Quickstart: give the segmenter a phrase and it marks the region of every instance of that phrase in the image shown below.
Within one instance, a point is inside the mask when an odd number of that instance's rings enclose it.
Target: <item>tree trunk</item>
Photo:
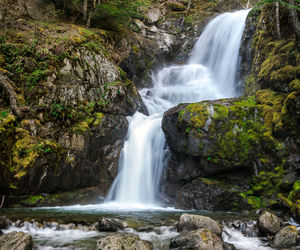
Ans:
[[[13,112],[15,116],[20,117],[22,116],[22,113],[20,109],[18,108],[17,103],[17,97],[16,93],[13,88],[12,85],[13,85],[11,81],[5,76],[1,74],[0,75],[0,85],[8,94],[10,98],[10,105]]]
[[[248,0],[246,7],[246,9],[248,9],[250,5],[250,0]]]
[[[193,0],[189,0],[187,8],[187,14],[189,12],[191,5],[191,1]]]
[[[91,17],[96,8],[97,5],[97,0],[93,0],[93,6],[89,13],[87,21],[87,27],[89,28],[91,24]],[[98,0],[98,1],[99,2],[101,1]]]
[[[88,4],[88,0],[83,0],[83,20],[86,21],[87,21],[87,14]]]
[[[85,25],[89,28],[91,23],[91,19],[92,11],[90,11],[88,17],[87,21],[87,25]]]
[[[280,23],[280,19],[279,8],[279,3],[280,2],[276,1],[276,17],[275,15],[276,21],[276,25],[277,35],[278,39],[281,39]]]
[[[300,24],[298,15],[297,10],[298,9],[292,8],[290,10],[290,15],[292,20],[293,26],[296,36],[297,40],[300,41]],[[289,0],[289,3],[294,6],[295,5],[294,0]]]
[[[0,203],[0,208],[2,208],[4,204],[5,199],[5,195],[3,195],[1,205]]]

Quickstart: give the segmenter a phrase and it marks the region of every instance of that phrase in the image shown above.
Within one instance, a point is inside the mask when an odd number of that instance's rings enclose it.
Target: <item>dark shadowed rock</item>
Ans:
[[[119,230],[121,230],[128,227],[128,224],[125,222],[119,219],[115,218],[102,218],[99,222],[97,227],[98,231],[106,231],[115,232]]]
[[[259,216],[258,221],[258,227],[260,231],[261,232],[265,234],[273,234],[277,233],[280,229],[280,225],[281,223],[280,218],[279,218],[275,215],[267,211],[265,211]]]
[[[5,234],[0,237],[0,242],[1,250],[31,250],[32,248],[32,238],[30,234],[22,232],[10,232],[12,233]]]
[[[229,210],[234,208],[234,204],[238,204],[241,200],[238,190],[239,190],[238,186],[231,183],[227,181],[221,181],[212,179],[204,178],[199,178],[188,183],[179,188],[176,193],[175,202],[175,206],[179,208],[186,209],[211,210]]]
[[[213,233],[220,236],[222,234],[222,230],[219,224],[214,220],[208,217],[199,215],[186,214],[182,214],[180,217],[178,224],[177,222],[177,227],[178,231],[182,231],[184,232],[199,229],[207,229],[211,231]]]
[[[151,242],[139,239],[140,238],[136,235],[127,233],[125,234],[115,234],[104,237],[100,239],[97,243],[97,250],[121,250],[119,249],[128,250],[134,250],[132,249],[141,250],[153,250],[153,246]]]
[[[213,233],[207,229],[199,229],[193,231],[182,233],[172,239],[170,245],[171,249],[181,250],[182,249],[204,250],[223,250],[223,243],[220,237]]]

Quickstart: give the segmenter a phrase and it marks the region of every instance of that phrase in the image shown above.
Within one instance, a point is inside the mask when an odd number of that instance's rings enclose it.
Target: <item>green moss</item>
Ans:
[[[134,44],[132,45],[132,49],[135,53],[139,53],[140,52],[140,48]]]
[[[95,116],[96,114],[96,118],[93,124],[93,126],[98,126],[101,122],[102,124],[102,122],[104,118],[105,117],[103,113],[96,113]]]
[[[73,132],[79,134],[84,134],[89,130],[89,126],[87,122],[86,121],[82,121],[82,122],[77,123],[72,129]]]
[[[35,137],[30,136],[28,132],[24,129],[20,129],[16,131],[15,141],[16,140],[15,144],[14,144],[12,156],[13,156],[13,163],[10,170],[14,173],[14,177],[18,179],[27,174],[27,168],[32,167],[37,159],[42,157],[46,154],[58,152],[59,146],[53,141],[47,140]]]
[[[248,197],[247,198],[247,203],[254,209],[261,208],[265,206],[264,204],[259,197],[254,196],[250,196]]]
[[[300,92],[300,81],[299,79],[295,79],[290,83],[289,88],[291,92],[296,91],[299,96]]]
[[[220,118],[224,118],[228,117],[229,111],[228,107],[227,107],[224,105],[219,104],[215,104],[214,107],[214,113],[213,117],[216,119]]]
[[[22,202],[24,202],[26,204],[30,205],[34,205],[40,202],[43,202],[45,199],[46,198],[41,195],[37,195],[35,196],[31,196]]]

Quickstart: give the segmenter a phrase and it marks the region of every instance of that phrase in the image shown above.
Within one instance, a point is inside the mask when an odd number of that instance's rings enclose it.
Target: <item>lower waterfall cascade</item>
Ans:
[[[204,100],[208,100],[233,97],[239,94],[235,88],[236,78],[236,73],[239,66],[239,50],[246,19],[250,10],[242,10],[231,13],[225,13],[218,16],[211,21],[206,27],[193,48],[192,54],[187,64],[182,66],[172,66],[161,69],[158,73],[152,76],[153,82],[153,88],[139,90],[140,94],[148,110],[149,116],[136,112],[132,117],[128,117],[129,125],[127,136],[121,155],[119,165],[119,172],[106,198],[106,202],[114,202],[120,204],[143,204],[147,205],[158,204],[157,195],[159,191],[159,186],[166,156],[165,138],[161,126],[162,117],[164,112],[172,107],[182,103],[198,102]]]

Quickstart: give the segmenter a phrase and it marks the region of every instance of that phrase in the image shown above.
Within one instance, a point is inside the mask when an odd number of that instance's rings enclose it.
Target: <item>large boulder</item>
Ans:
[[[274,244],[274,246],[280,248],[285,248],[292,247],[296,245],[298,235],[298,231],[296,227],[294,226],[287,226],[283,228],[275,235]]]
[[[221,238],[207,229],[200,229],[192,231],[183,233],[182,233],[172,239],[170,245],[171,249],[181,250],[182,249],[204,250],[223,250],[223,243]]]
[[[97,249],[100,250],[120,250],[118,249],[129,250],[137,249],[140,250],[153,250],[153,246],[151,242],[139,239],[140,238],[136,235],[127,233],[125,234],[115,234],[104,237],[100,239],[97,243]]]
[[[267,211],[265,211],[259,216],[258,221],[258,227],[261,232],[265,234],[273,234],[277,233],[280,229],[281,221],[277,216]]]
[[[0,242],[1,250],[31,250],[32,248],[32,244],[33,244],[31,235],[27,233],[21,232],[15,232],[15,231],[10,233],[2,235],[0,238]]]
[[[114,219],[110,218],[102,218],[99,222],[97,226],[98,231],[106,231],[115,232],[119,230],[121,230],[128,227],[128,224],[125,222],[119,219],[115,218]]]
[[[229,210],[235,208],[234,204],[238,204],[241,200],[241,196],[238,195],[240,190],[238,186],[233,184],[227,180],[218,180],[206,178],[202,178],[191,181],[177,189],[175,197],[175,206],[179,208],[186,209],[209,210],[209,211],[218,210]]]
[[[199,215],[187,214],[182,214],[180,217],[178,224],[177,222],[177,227],[178,231],[182,231],[184,232],[199,229],[207,229],[211,231],[213,233],[220,236],[222,234],[222,230],[219,224],[214,220],[208,217]]]

